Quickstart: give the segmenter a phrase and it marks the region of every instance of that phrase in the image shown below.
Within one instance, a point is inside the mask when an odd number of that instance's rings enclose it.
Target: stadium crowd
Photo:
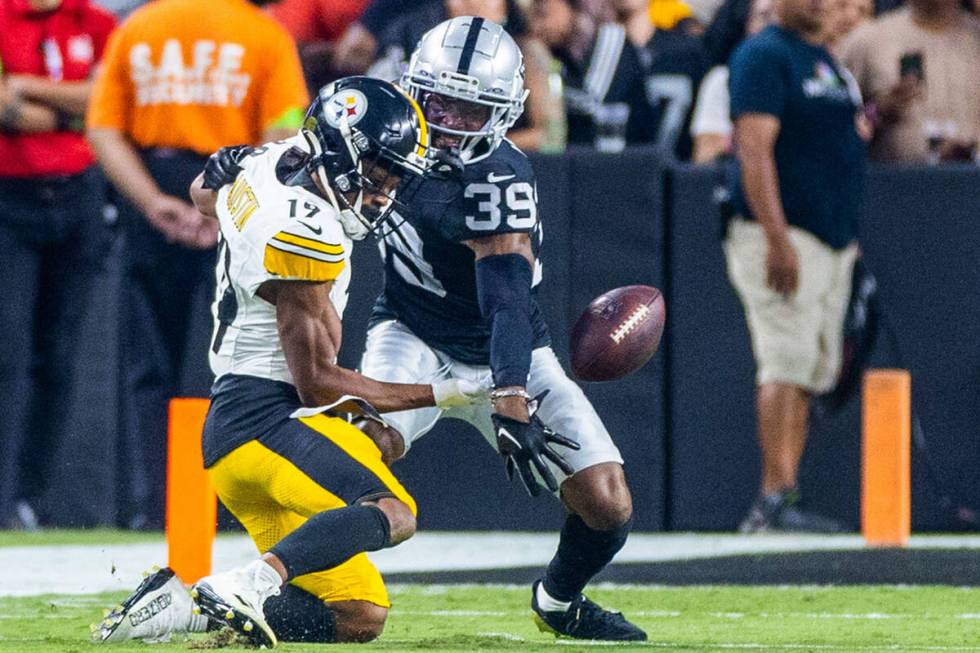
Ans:
[[[263,7],[296,41],[309,90],[340,76],[362,73],[397,81],[420,35],[446,18],[476,14],[504,25],[524,51],[529,95],[527,110],[508,137],[525,151],[560,152],[567,147],[590,147],[614,153],[628,146],[651,146],[679,159],[705,164],[733,156],[727,61],[739,42],[773,22],[773,0],[467,0],[280,0]],[[100,60],[112,56],[112,23],[138,18],[142,3],[129,0],[85,0],[0,0],[0,235],[8,277],[0,317],[5,339],[0,351],[0,389],[8,404],[0,419],[0,528],[35,528],[44,523],[44,480],[57,442],[59,402],[72,367],[72,331],[81,320],[91,268],[98,265],[114,216],[134,211],[109,189],[84,136],[84,113],[89,110],[89,128],[117,125],[121,134],[134,127],[121,103],[136,101],[132,94],[118,93],[108,118],[103,104],[88,107]],[[865,101],[859,128],[873,160],[934,163],[977,159],[980,134],[980,15],[979,0],[883,0],[827,0],[824,43],[850,72]],[[215,235],[183,205],[158,210],[165,239],[189,250],[208,250]],[[120,525],[160,527],[163,507],[159,489],[136,488],[144,481],[133,479],[134,510],[120,517]],[[298,126],[287,111],[306,100],[300,91],[251,130],[255,135]],[[235,52],[199,52],[201,67],[217,61],[236,73]],[[153,203],[117,189],[148,216]],[[197,162],[220,144],[201,138]],[[148,368],[135,386],[151,384],[158,369]],[[155,143],[157,157],[180,157],[166,150]],[[193,21],[164,26],[177,34]],[[129,325],[126,334],[145,333],[145,326]],[[212,3],[198,3],[197,12],[213,12]],[[207,129],[208,119],[198,117],[191,123]],[[143,463],[149,468],[161,459],[150,455]],[[163,441],[147,444],[163,451]]]

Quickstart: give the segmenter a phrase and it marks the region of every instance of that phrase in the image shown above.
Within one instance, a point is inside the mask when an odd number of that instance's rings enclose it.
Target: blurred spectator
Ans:
[[[621,150],[628,142],[644,141],[644,120],[648,107],[645,99],[640,61],[635,49],[627,44],[625,28],[610,21],[598,26],[593,16],[577,0],[533,0],[530,20],[537,35],[548,47],[561,64],[569,143],[595,145],[603,149]],[[604,122],[601,130],[597,125],[598,121]]]
[[[266,5],[265,9],[287,30],[299,44],[319,41],[332,42],[339,38],[347,28],[352,23],[361,15],[369,0],[282,0]]]
[[[147,2],[147,0],[97,0],[95,3],[109,11],[120,21],[133,11]]]
[[[688,130],[696,90],[708,68],[705,54],[700,38],[692,37],[694,19],[681,20],[671,29],[658,29],[650,20],[649,12],[644,11],[640,0],[614,0],[613,5],[617,12],[618,21],[626,27],[629,41],[637,48],[644,73],[644,88],[647,101],[651,105],[653,123],[656,129],[655,144],[666,152],[674,152],[679,159],[690,159],[691,145]]]
[[[479,16],[502,25],[518,44],[523,52],[525,68],[525,86],[529,91],[524,115],[508,132],[508,139],[525,151],[556,151],[564,148],[564,127],[555,128],[563,119],[560,90],[550,83],[550,56],[544,43],[529,32],[526,18],[514,0],[429,0],[404,13],[391,22],[378,39],[380,58],[371,69],[369,74],[397,82],[406,66],[415,46],[426,32],[445,20],[460,16]]]
[[[645,0],[618,0],[612,4],[618,21],[597,24],[576,0],[535,0],[532,4],[533,24],[536,32],[562,64],[570,143],[594,145],[603,150],[616,151],[628,144],[654,144],[669,152],[690,150],[685,144],[677,145],[693,100],[693,92],[704,71],[704,60],[697,41],[679,29],[657,30],[650,21]]]
[[[362,15],[347,28],[334,49],[334,66],[340,75],[361,74],[371,66],[379,50],[379,40],[393,18],[411,10],[428,0],[370,0]]]
[[[706,29],[703,41],[710,66],[726,65],[734,48],[744,37],[752,0],[724,0]]]
[[[690,7],[694,16],[702,25],[706,26],[712,21],[723,1],[724,0],[685,0],[687,5]]]
[[[724,245],[729,276],[744,305],[756,363],[756,399],[758,438],[762,459],[759,495],[739,530],[748,533],[776,530],[834,532],[842,528],[836,522],[801,509],[797,477],[808,434],[808,421],[811,395],[828,391],[836,381],[842,358],[842,328],[850,293],[852,269],[857,253],[857,225],[865,168],[864,145],[857,132],[856,120],[861,104],[853,80],[821,44],[826,37],[825,12],[813,10],[814,0],[778,0],[778,22],[740,44],[730,62],[731,109],[738,166],[731,190],[736,217],[729,222]]]
[[[839,49],[842,42],[855,28],[873,18],[874,14],[873,0],[832,0],[829,4],[827,27],[827,34],[824,45],[835,54],[839,55]]]
[[[120,520],[133,526],[161,526],[165,483],[167,401],[181,390],[196,395],[208,393],[207,382],[191,389],[180,387],[196,294],[213,294],[217,222],[201,215],[187,201],[188,188],[211,152],[224,145],[260,142],[293,135],[301,122],[307,97],[293,40],[273,19],[251,4],[237,0],[156,0],[133,13],[113,34],[94,91],[87,119],[89,139],[104,170],[122,197],[120,219],[125,236],[121,337],[123,451],[130,452],[133,487],[123,494],[133,503]]]
[[[352,23],[360,17],[370,0],[281,0],[266,6],[266,10],[287,29],[299,45],[300,55],[309,88],[316,89],[340,76],[336,71],[337,67],[334,56],[334,46]]]
[[[94,281],[109,244],[103,219],[104,181],[94,166],[95,159],[81,133],[82,119],[91,92],[90,76],[101,57],[114,21],[110,14],[84,0],[0,0],[0,249],[3,253],[4,287],[0,315],[3,343],[0,349],[0,391],[5,405],[0,412],[0,527],[36,527],[35,505],[51,475],[50,465],[69,416],[79,327],[83,322]]]
[[[969,158],[975,150],[980,131],[980,23],[963,9],[959,0],[909,0],[908,6],[889,13],[856,29],[842,45],[842,59],[855,76],[877,119],[875,136],[871,146],[871,157],[884,161],[931,162]]]
[[[680,27],[686,32],[693,35],[700,35],[703,31],[703,27],[688,4],[680,0],[648,0],[647,11],[651,24],[658,29],[668,30]]]
[[[691,134],[693,141],[692,162],[699,164],[708,163],[732,153],[732,125],[730,115],[730,100],[728,88],[729,73],[727,65],[719,65],[711,69],[704,79],[698,92],[696,105],[691,122]],[[754,0],[746,24],[746,36],[754,35],[770,24],[775,21],[775,0]]]

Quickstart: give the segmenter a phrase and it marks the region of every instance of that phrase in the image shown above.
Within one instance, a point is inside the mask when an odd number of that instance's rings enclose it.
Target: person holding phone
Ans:
[[[968,159],[974,155],[980,135],[980,72],[980,21],[964,9],[958,0],[910,0],[907,6],[888,13],[856,29],[841,45],[841,59],[854,75],[875,116],[876,132],[869,155],[878,160],[922,163]]]

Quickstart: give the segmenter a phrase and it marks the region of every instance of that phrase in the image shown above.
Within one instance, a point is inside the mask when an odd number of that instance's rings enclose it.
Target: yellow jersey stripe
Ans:
[[[360,430],[341,419],[321,414],[310,417],[299,418],[301,422],[325,436],[360,464],[375,474],[392,493],[397,498],[408,506],[414,515],[417,515],[417,506],[415,500],[405,489],[381,459],[381,452],[372,440]]]
[[[278,240],[274,238],[267,243],[268,246],[282,251],[289,252],[326,262],[333,263],[343,262],[346,257],[342,254],[328,254],[308,248]]]
[[[324,242],[296,235],[285,231],[281,231],[274,236],[273,239],[303,247],[327,254],[336,255],[342,255],[344,252],[343,246],[339,244],[324,243]]]
[[[266,245],[264,256],[264,266],[269,273],[277,276],[316,282],[324,282],[336,279],[344,269],[345,263],[342,259],[338,261],[326,261],[299,253],[280,249],[270,243]]]

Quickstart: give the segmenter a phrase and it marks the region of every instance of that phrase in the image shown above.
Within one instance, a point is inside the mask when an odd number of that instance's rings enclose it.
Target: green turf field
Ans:
[[[619,608],[648,630],[652,640],[645,647],[682,651],[980,651],[980,590],[943,587],[677,587],[604,586],[593,590],[592,596],[607,606]],[[510,586],[439,586],[408,585],[391,587],[394,607],[384,636],[370,645],[330,646],[328,651],[376,649],[386,651],[462,651],[485,650],[541,651],[595,650],[586,643],[555,640],[537,631],[524,607],[529,599],[527,588]],[[83,596],[53,596],[30,598],[0,598],[0,652],[67,653],[102,650],[124,652],[184,651],[199,648],[201,639],[152,646],[138,643],[96,647],[88,642],[88,624],[100,618],[102,608],[124,598],[120,594]],[[325,650],[323,646],[286,644],[279,647],[285,651]]]

